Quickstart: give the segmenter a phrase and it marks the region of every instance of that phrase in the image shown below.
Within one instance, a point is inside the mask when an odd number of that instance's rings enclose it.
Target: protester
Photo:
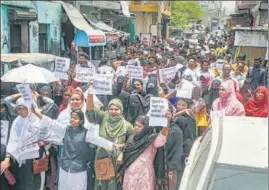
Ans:
[[[108,112],[104,112],[97,108],[94,108],[93,103],[93,95],[88,93],[87,102],[87,118],[89,122],[96,123],[100,125],[99,131],[99,135],[104,138],[112,142],[117,144],[119,147],[125,143],[129,135],[133,134],[133,126],[123,118],[123,107],[122,103],[119,99],[115,99],[111,100],[108,106]],[[95,161],[101,161],[108,158],[106,163],[110,166],[109,170],[117,171],[117,167],[116,162],[120,158],[121,152],[120,148],[115,151],[108,151],[101,147],[97,147]],[[110,176],[107,180],[99,179],[95,179],[95,185],[94,189],[97,190],[105,190],[103,189],[117,190],[117,186],[116,176]],[[95,168],[95,173],[100,172],[101,168]]]
[[[246,103],[244,107],[245,107],[246,116],[257,117],[268,117],[268,90],[267,88],[263,86],[259,86],[255,91],[253,97],[247,102]]]
[[[244,106],[237,100],[234,85],[234,81],[230,80],[226,80],[228,81],[222,83],[219,89],[219,98],[216,99],[213,103],[212,107],[212,111],[220,111],[224,110],[225,117],[226,116],[245,116]]]

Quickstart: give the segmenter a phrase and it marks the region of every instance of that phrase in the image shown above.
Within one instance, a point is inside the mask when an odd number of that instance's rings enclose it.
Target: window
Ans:
[[[194,166],[192,169],[192,170],[188,186],[189,186],[189,189],[194,190],[196,190],[200,177],[205,165],[210,150],[211,144],[212,135],[211,132],[212,132],[211,129],[209,129],[201,140],[201,144],[195,157],[198,159],[194,160]]]
[[[232,165],[218,164],[214,172],[208,188],[206,189],[211,190],[226,190],[228,189],[249,190],[255,189],[260,190],[267,190],[268,188],[268,170],[259,168],[251,168],[249,167]]]

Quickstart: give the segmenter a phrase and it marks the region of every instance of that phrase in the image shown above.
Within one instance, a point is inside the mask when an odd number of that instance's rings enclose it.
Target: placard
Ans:
[[[150,46],[151,44],[151,34],[147,33],[141,33],[140,39],[141,43],[142,44],[146,46]]]
[[[143,80],[143,67],[135,66],[131,65],[127,65],[126,68],[126,69],[128,73],[130,78],[132,79],[136,79]]]
[[[21,96],[28,108],[30,108],[31,107],[33,103],[33,99],[31,91],[29,84],[17,84],[16,87],[18,90]]]
[[[140,61],[137,57],[136,59],[132,59],[127,62],[127,65],[140,66],[141,66]]]
[[[235,36],[234,45],[237,46],[244,46],[261,47],[266,47],[268,39],[267,40],[265,32],[249,31],[237,31],[235,32]]]
[[[166,112],[168,109],[168,100],[163,98],[155,97],[151,97],[150,100],[150,109],[147,115],[148,115],[150,119],[149,120],[149,125],[152,126],[158,126],[167,127],[168,121],[166,117]]]
[[[99,130],[100,126],[97,124],[92,124],[90,128],[88,130],[86,136],[86,142],[89,142],[95,145],[103,148],[107,150],[112,151],[114,143],[104,138],[99,136]]]
[[[90,91],[92,94],[107,95],[112,95],[112,89],[113,79],[113,75],[103,74],[95,74],[94,77],[94,79],[92,87],[91,86]]]
[[[9,121],[5,120],[0,120],[1,134],[1,143],[2,145],[6,145],[7,144],[8,134],[9,125]]]
[[[69,69],[70,65],[70,60],[69,58],[57,57],[55,59],[55,67],[54,76],[57,78],[61,79],[66,80],[68,79],[68,75],[67,73]]]
[[[127,70],[126,70],[125,66],[119,66],[116,71],[116,75],[117,77],[120,76],[125,76],[127,74]]]
[[[180,98],[182,98],[191,99],[192,98],[192,94],[194,86],[192,83],[184,79],[182,79],[182,85],[180,89],[177,89],[177,93],[176,96]]]
[[[88,83],[91,78],[92,80],[95,74],[95,68],[92,67],[90,68],[77,66],[76,68],[76,72],[75,70],[76,74],[75,81],[80,82],[84,82]]]
[[[173,79],[175,76],[177,71],[177,67],[175,66],[176,67],[172,67],[161,69],[159,69],[159,75],[160,83],[164,83],[169,79]]]

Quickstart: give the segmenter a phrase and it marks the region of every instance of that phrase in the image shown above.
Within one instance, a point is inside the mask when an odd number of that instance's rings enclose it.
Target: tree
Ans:
[[[191,1],[171,1],[171,10],[172,14],[170,18],[170,24],[174,26],[178,27],[184,30],[185,29],[187,28],[187,24],[192,20],[201,20],[204,14],[204,12],[199,6],[197,2]]]

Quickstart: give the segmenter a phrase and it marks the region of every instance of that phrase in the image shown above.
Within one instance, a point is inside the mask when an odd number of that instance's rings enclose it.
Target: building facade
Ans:
[[[200,8],[204,10],[203,24],[206,26],[211,26],[211,21],[214,20],[220,20],[224,17],[223,12],[222,2],[220,1],[198,1],[198,4]]]
[[[54,2],[46,1],[1,1],[1,53],[48,53],[56,55],[60,55],[61,24],[62,9],[60,1],[52,1]]]

